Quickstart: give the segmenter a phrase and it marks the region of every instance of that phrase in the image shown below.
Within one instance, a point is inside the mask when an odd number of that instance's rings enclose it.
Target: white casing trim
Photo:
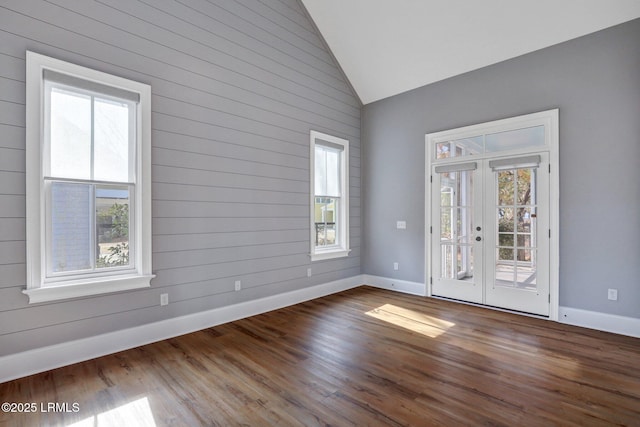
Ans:
[[[426,296],[427,292],[425,284],[423,283],[414,282],[370,275],[364,274],[362,278],[364,284],[383,289],[391,290],[419,296]]]
[[[559,291],[559,199],[559,108],[492,121],[448,130],[425,134],[425,252],[426,256],[425,283],[429,283],[432,275],[432,259],[431,252],[432,236],[430,230],[432,223],[430,214],[432,193],[431,170],[434,163],[434,151],[435,143],[450,140],[460,139],[482,133],[487,133],[542,125],[546,125],[546,145],[533,150],[529,148],[503,151],[477,155],[475,159],[484,157],[488,158],[498,155],[517,155],[534,154],[540,152],[548,152],[550,169],[549,184],[549,210],[550,214],[549,223],[550,240],[549,245],[549,320],[558,321]],[[452,164],[461,161],[467,161],[459,158],[438,161],[439,164]],[[427,296],[431,296],[431,286],[427,290]]]
[[[95,278],[88,280],[79,280],[75,283],[69,281],[62,285],[58,286],[48,286],[22,290],[29,298],[29,303],[36,303],[97,295],[128,290],[150,287],[150,281],[157,276],[153,275],[138,276],[140,275],[123,275],[121,276],[110,276]]]
[[[351,251],[351,249],[347,250],[325,251],[312,253],[310,255],[312,261],[316,261],[332,259],[344,257],[347,257]]]
[[[562,323],[624,335],[640,338],[640,318],[634,318],[604,313],[585,310],[560,306],[559,309],[559,317],[558,321]]]
[[[362,275],[347,278],[285,293],[170,319],[86,338],[35,349],[0,357],[0,383],[129,349],[193,332],[240,319],[263,313],[357,287],[362,284]]]

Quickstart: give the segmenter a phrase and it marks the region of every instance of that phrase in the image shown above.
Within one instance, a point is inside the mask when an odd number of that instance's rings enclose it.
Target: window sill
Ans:
[[[341,250],[327,251],[310,253],[311,261],[318,261],[338,258],[347,257],[351,250],[339,249]]]
[[[122,276],[95,279],[79,280],[75,280],[71,282],[23,290],[22,292],[29,297],[29,304],[83,297],[143,288],[150,287],[150,281],[156,275],[128,275]]]

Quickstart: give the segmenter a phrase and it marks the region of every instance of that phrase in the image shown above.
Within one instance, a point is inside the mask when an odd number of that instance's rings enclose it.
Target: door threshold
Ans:
[[[435,295],[430,295],[431,298],[463,304],[477,307],[482,308],[491,309],[497,311],[525,316],[535,318],[546,320],[550,320],[549,316],[542,315],[515,310],[507,309],[500,307],[477,303],[467,301],[458,299]]]

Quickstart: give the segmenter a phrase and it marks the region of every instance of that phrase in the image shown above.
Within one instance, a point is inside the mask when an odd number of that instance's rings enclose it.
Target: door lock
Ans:
[[[479,236],[478,236],[474,239],[479,242],[480,241],[483,239]]]

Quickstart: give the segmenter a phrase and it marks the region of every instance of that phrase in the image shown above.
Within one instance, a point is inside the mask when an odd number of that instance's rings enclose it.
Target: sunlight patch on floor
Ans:
[[[431,338],[435,338],[446,332],[450,328],[456,325],[454,323],[436,318],[413,310],[407,309],[390,304],[386,304],[364,313],[370,316],[426,336]]]
[[[130,427],[156,427],[153,415],[147,398],[145,397],[110,410],[69,425],[66,427],[121,427],[125,426]]]

